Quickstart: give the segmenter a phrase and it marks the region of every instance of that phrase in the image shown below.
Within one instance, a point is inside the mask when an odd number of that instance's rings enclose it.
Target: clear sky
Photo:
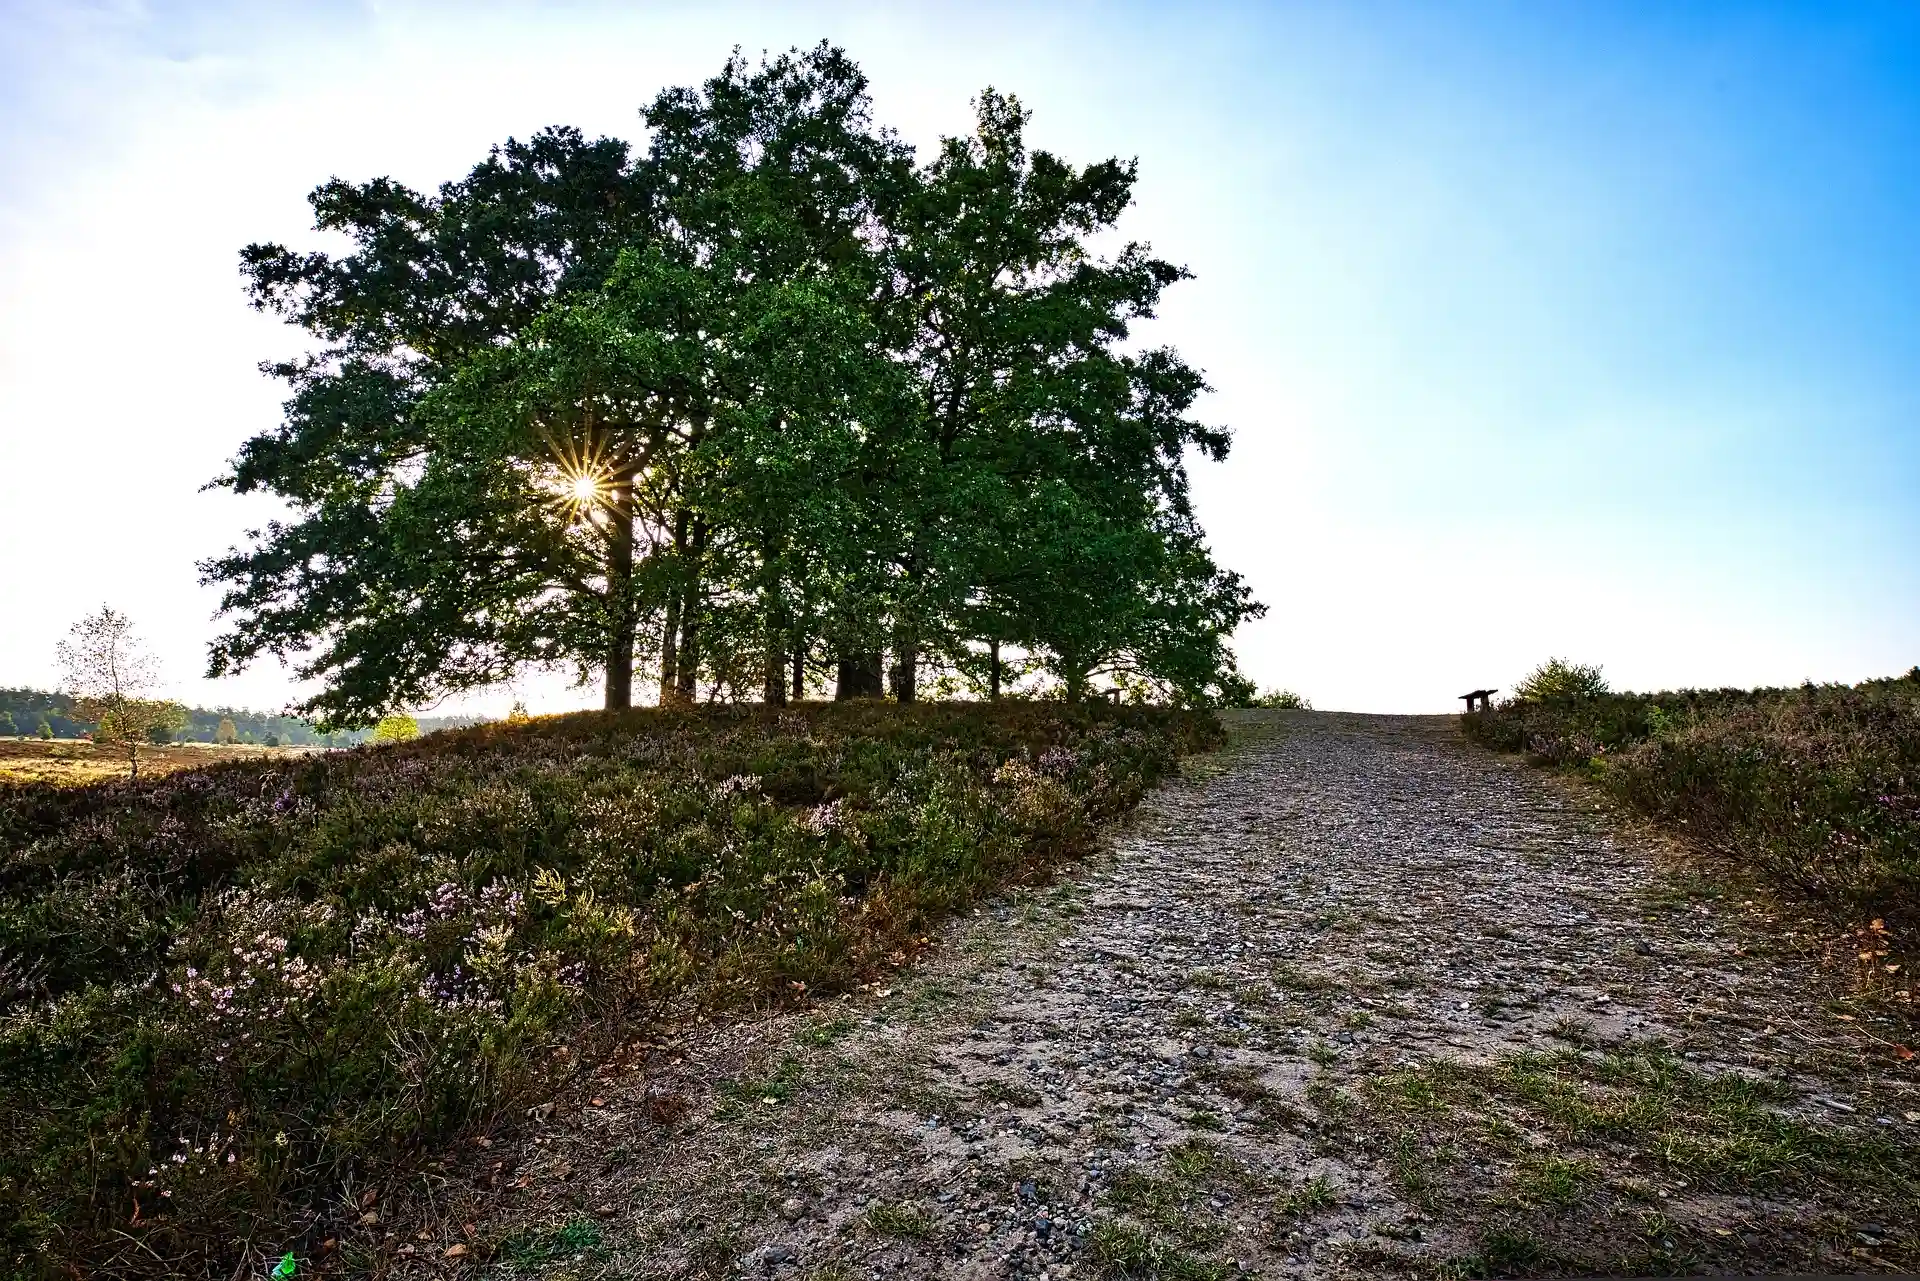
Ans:
[[[921,146],[968,125],[970,97],[987,85],[1017,94],[1035,111],[1035,140],[1081,163],[1114,154],[1139,157],[1138,201],[1122,229],[1192,269],[1146,337],[1175,344],[1211,378],[1206,414],[1238,433],[1230,461],[1197,467],[1196,494],[1219,559],[1247,575],[1271,611],[1236,640],[1247,673],[1336,709],[1441,710],[1474,685],[1507,686],[1549,653],[1602,663],[1618,687],[1855,680],[1920,664],[1920,6],[1822,4],[893,4],[102,3],[0,0],[0,684],[50,684],[55,640],[102,600],[134,615],[183,698],[276,707],[295,689],[273,665],[218,684],[200,679],[216,601],[193,567],[274,513],[270,504],[202,490],[244,438],[276,420],[281,392],[255,365],[298,349],[301,336],[244,306],[235,254],[252,239],[311,243],[306,192],[331,175],[433,184],[461,175],[494,142],[559,122],[639,140],[636,108],[663,86],[706,78],[736,44],[754,52],[831,39],[870,74],[878,117]],[[523,688],[538,711],[595,701],[547,680]]]

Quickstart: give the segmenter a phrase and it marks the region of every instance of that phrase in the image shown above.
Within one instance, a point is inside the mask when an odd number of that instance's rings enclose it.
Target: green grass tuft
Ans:
[[[518,1271],[535,1271],[548,1264],[581,1255],[600,1257],[606,1253],[603,1237],[597,1225],[588,1220],[576,1219],[556,1228],[520,1232],[502,1241],[498,1250],[499,1261],[510,1269]]]
[[[935,1224],[922,1208],[911,1203],[903,1203],[895,1205],[884,1204],[871,1207],[864,1217],[868,1227],[879,1234],[914,1240],[923,1240],[933,1235]]]
[[[1110,1218],[1096,1222],[1091,1241],[1093,1258],[1107,1275],[1117,1281],[1222,1281],[1228,1274],[1226,1269],[1134,1225]]]

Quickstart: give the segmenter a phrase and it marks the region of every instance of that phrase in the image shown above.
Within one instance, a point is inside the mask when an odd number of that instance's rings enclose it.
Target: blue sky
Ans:
[[[234,254],[249,239],[307,241],[305,192],[332,174],[433,184],[460,174],[494,141],[556,122],[637,138],[636,107],[664,84],[698,81],[737,43],[750,51],[834,39],[869,71],[879,117],[922,146],[967,124],[970,95],[992,84],[1034,108],[1036,140],[1077,160],[1138,156],[1138,202],[1122,229],[1194,270],[1144,337],[1176,344],[1210,375],[1209,415],[1237,431],[1234,457],[1195,476],[1201,511],[1222,561],[1246,573],[1272,612],[1237,638],[1248,674],[1339,709],[1442,710],[1461,689],[1511,683],[1548,653],[1601,663],[1621,686],[1854,680],[1920,663],[1920,10],[1911,6],[1610,4],[820,5],[41,4],[0,1],[0,600],[0,683],[45,683],[65,624],[106,598],[136,616],[184,697],[277,706],[293,687],[271,666],[218,685],[198,679],[214,601],[192,569],[272,510],[200,488],[244,437],[274,420],[279,394],[254,365],[296,349],[299,336],[244,308]],[[535,680],[518,692],[554,708],[593,699]]]

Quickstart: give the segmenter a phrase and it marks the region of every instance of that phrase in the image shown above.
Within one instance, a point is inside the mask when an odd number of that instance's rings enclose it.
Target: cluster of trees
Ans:
[[[73,699],[65,694],[22,688],[0,689],[0,736],[36,736],[48,738],[76,738],[92,732],[94,725],[73,715]]]
[[[465,178],[426,195],[389,180],[327,182],[311,195],[319,228],[352,240],[341,255],[254,244],[242,254],[252,299],[318,339],[316,353],[271,367],[293,388],[282,424],[244,444],[222,485],[279,495],[295,514],[202,566],[232,626],[211,648],[213,676],[273,653],[325,686],[303,709],[330,724],[367,724],[392,709],[503,681],[528,664],[603,674],[607,707],[630,706],[636,680],[656,679],[663,703],[705,696],[785,701],[833,678],[838,695],[915,697],[932,680],[992,695],[1023,671],[1076,699],[1105,684],[1135,696],[1204,703],[1248,697],[1225,640],[1261,606],[1211,558],[1188,500],[1187,456],[1224,457],[1229,437],[1191,416],[1205,382],[1174,350],[1132,346],[1129,331],[1185,273],[1135,243],[1095,252],[1131,200],[1134,165],[1113,159],[1080,168],[1025,143],[1027,114],[1012,97],[983,93],[972,134],[943,140],[927,161],[871,118],[864,77],[843,52],[824,46],[752,65],[736,57],[705,86],[664,91],[644,111],[646,149],[560,127],[497,148]]]
[[[232,742],[271,745],[345,746],[358,742],[361,735],[349,732],[325,733],[303,718],[231,707],[188,709],[189,724],[181,737],[192,741],[219,743]]]

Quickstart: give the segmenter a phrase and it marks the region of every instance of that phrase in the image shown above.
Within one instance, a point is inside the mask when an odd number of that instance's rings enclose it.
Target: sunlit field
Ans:
[[[30,737],[0,737],[0,783],[50,783],[63,786],[79,786],[128,775],[128,761],[124,748],[102,748],[87,740],[46,740]],[[220,761],[302,755],[319,749],[303,747],[272,748],[250,744],[181,743],[140,748],[138,769],[142,776],[169,774],[179,770]]]

